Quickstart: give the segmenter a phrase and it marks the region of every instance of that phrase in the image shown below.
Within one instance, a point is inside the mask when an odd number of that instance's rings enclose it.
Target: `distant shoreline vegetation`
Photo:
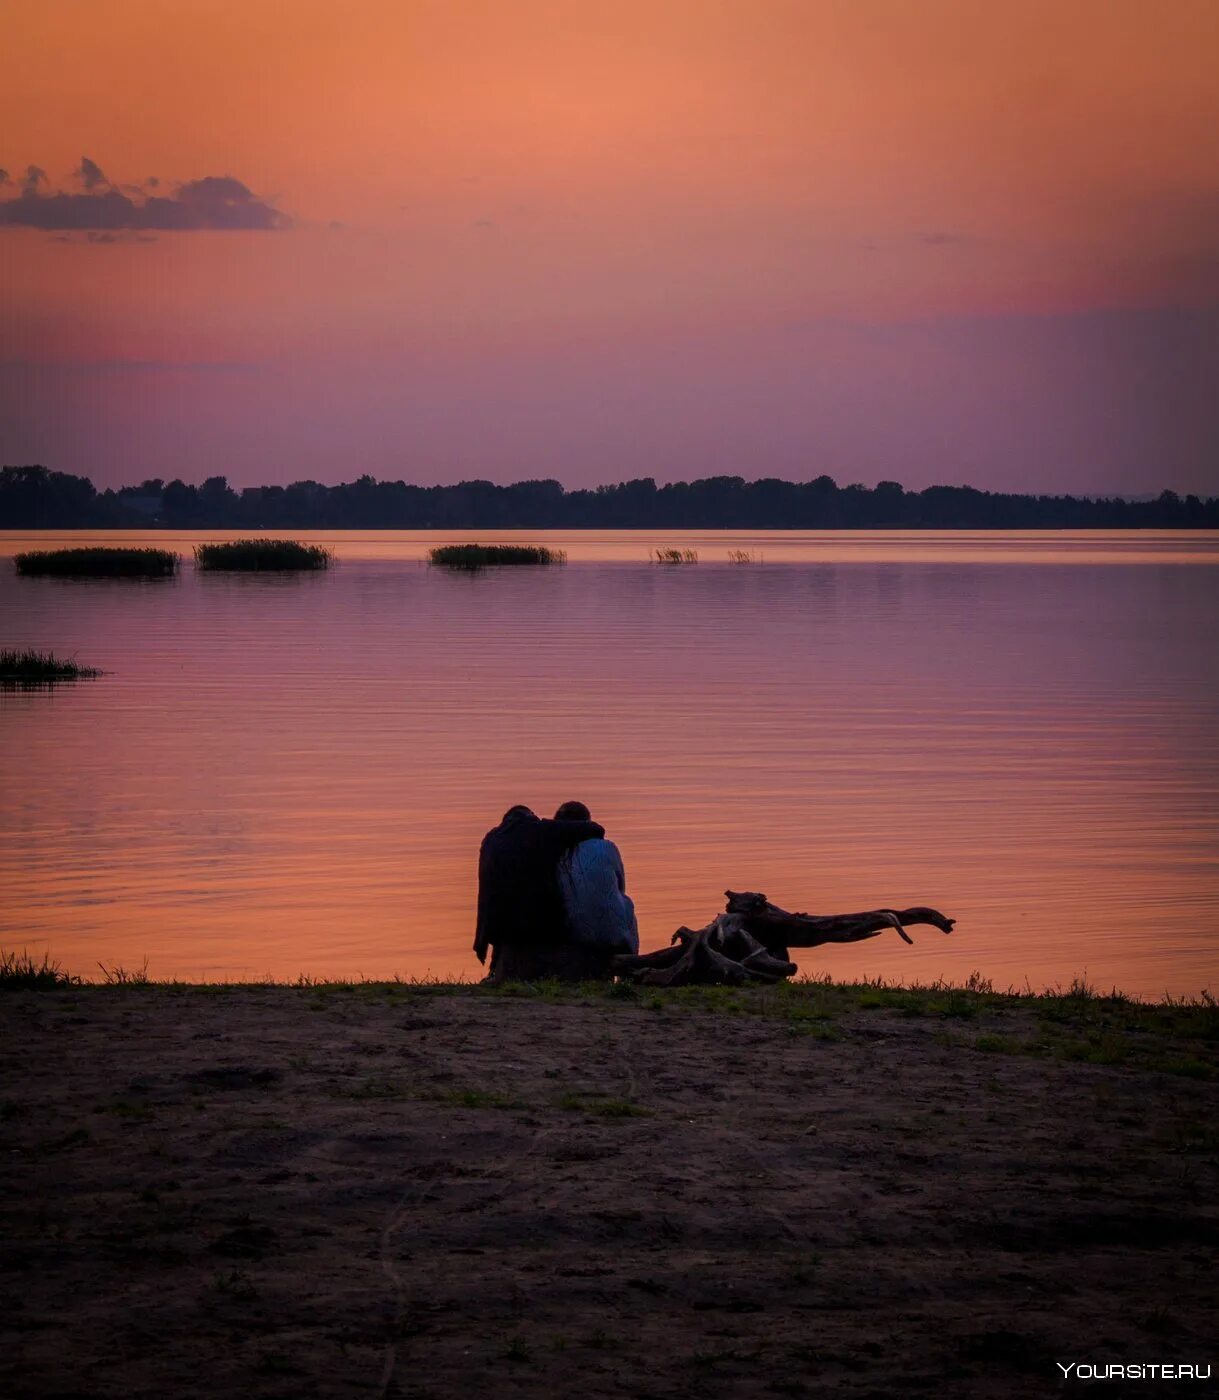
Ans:
[[[463,571],[477,571],[490,566],[548,566],[565,564],[567,559],[566,551],[549,547],[511,544],[499,545],[484,545],[470,544],[440,546],[429,550],[429,563],[434,566]]]
[[[252,572],[275,571],[323,570],[329,567],[333,559],[333,551],[322,547],[284,539],[244,539],[234,541],[200,545],[194,551],[196,567],[204,571],[245,571]]]
[[[29,576],[90,578],[107,577],[142,578],[173,576],[178,566],[178,554],[155,548],[88,547],[18,553],[13,560],[18,575]]]
[[[481,479],[431,487],[364,476],[332,487],[311,481],[233,490],[224,476],[213,476],[199,486],[156,478],[116,490],[98,491],[88,479],[38,466],[0,467],[0,529],[469,529],[1131,529],[1219,529],[1219,498],[1163,492],[1152,500],[997,493],[964,486],[936,486],[908,492],[898,482],[884,481],[872,488],[839,484],[826,474],[804,481],[717,476],[684,483],[658,484],[651,477],[570,492],[555,480],[530,480],[502,486]]]

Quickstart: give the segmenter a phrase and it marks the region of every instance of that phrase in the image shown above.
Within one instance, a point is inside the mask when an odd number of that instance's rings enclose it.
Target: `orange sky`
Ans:
[[[520,475],[558,443],[547,473],[579,479],[570,451],[598,430],[603,393],[638,422],[636,437],[591,454],[599,475],[694,475],[708,456],[707,438],[677,422],[771,362],[767,404],[751,389],[715,429],[745,473],[797,474],[829,442],[844,476],[904,476],[890,441],[845,423],[843,404],[880,403],[906,415],[888,328],[947,321],[979,327],[962,345],[938,339],[913,399],[950,407],[1013,371],[1009,318],[1056,317],[1049,354],[1089,402],[1128,395],[1140,361],[1174,355],[1190,378],[1198,325],[1219,304],[1218,7],[1213,0],[987,0],[363,0],[358,6],[322,0],[8,0],[3,8],[12,56],[0,89],[0,164],[16,178],[32,162],[63,190],[85,154],[116,184],[233,176],[294,221],[286,230],[159,232],[154,241],[90,243],[84,233],[0,227],[0,456],[124,479],[152,465],[196,479],[218,453],[239,481],[326,474],[311,445],[355,445],[378,475]],[[1145,484],[1097,423],[1067,419],[1030,483],[1137,489],[1163,483],[1163,464],[1147,463]],[[1018,486],[1021,458],[1003,456],[1014,404],[1000,397],[948,475]],[[1174,474],[1196,490],[1217,435],[1203,396],[1189,401]],[[1078,343],[1097,311],[1117,317],[1103,344],[1116,347],[1105,385],[1087,377],[1098,347]],[[941,445],[916,414],[902,436],[919,448],[904,478],[933,475]],[[1182,413],[1156,387],[1145,408],[1148,440]],[[833,338],[842,325],[883,329],[870,355]],[[394,404],[393,384],[426,383],[425,405]],[[474,413],[500,425],[481,435],[444,426]],[[296,436],[259,418],[317,414]],[[793,355],[825,390],[789,382]],[[570,414],[543,392],[557,372]],[[135,412],[148,415],[146,436],[120,430]],[[175,449],[174,421],[199,450]],[[1158,317],[1152,344],[1135,312]],[[793,348],[791,327],[822,328]]]

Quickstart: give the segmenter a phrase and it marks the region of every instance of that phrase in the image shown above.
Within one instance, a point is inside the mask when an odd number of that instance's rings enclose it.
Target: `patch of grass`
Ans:
[[[974,972],[960,985],[940,980],[923,984],[888,983],[882,977],[854,983],[836,982],[829,977],[804,977],[767,986],[692,986],[667,989],[620,983],[507,982],[494,986],[478,984],[418,985],[420,995],[464,993],[472,995],[583,1003],[621,999],[642,1010],[760,1016],[807,1028],[820,1023],[850,1032],[850,1018],[861,1011],[944,1022],[988,1019],[1011,1013],[1031,1013],[1055,1033],[1021,1047],[1030,1054],[1057,1054],[1057,1037],[1070,1030],[1078,1037],[1117,1031],[1128,1048],[1131,1035],[1147,1037],[1149,1042],[1172,1039],[1213,1044],[1219,1040],[1219,1004],[1205,991],[1199,997],[1142,1002],[1114,994],[1100,994],[1078,979],[1068,991],[997,990],[989,980]],[[1118,1043],[1097,1044],[1091,1048],[1102,1057],[1118,1053]]]
[[[1203,1060],[1191,1056],[1180,1055],[1153,1059],[1150,1063],[1150,1067],[1161,1072],[1187,1078],[1209,1080],[1215,1077],[1215,1068]]]
[[[817,1041],[835,1042],[843,1040],[843,1032],[832,1022],[816,1020],[804,1021],[793,1019],[788,1028],[789,1035],[802,1035]]]
[[[1066,1061],[1104,1065],[1125,1063],[1129,1054],[1129,1048],[1123,1034],[1111,1031],[1093,1034],[1083,1038],[1065,1038],[1053,1043],[1053,1050],[1057,1057]]]
[[[671,566],[688,565],[697,564],[699,557],[696,550],[689,548],[664,547],[653,550],[652,555],[652,561],[660,565]]]
[[[120,964],[107,965],[99,961],[98,966],[101,971],[104,984],[128,986],[133,985],[147,986],[152,984],[148,972],[148,961],[146,957],[139,968],[128,969]]]
[[[59,659],[51,653],[30,649],[22,650],[0,649],[0,684],[6,687],[39,688],[61,682],[95,678],[102,673],[97,669],[80,665],[73,659]]]
[[[890,987],[878,982],[877,984],[864,984],[856,996],[856,1005],[861,1009],[880,1009],[897,1011],[904,1015],[964,1019],[976,1017],[988,1004],[984,999],[966,989],[937,984],[928,986]]]
[[[475,544],[449,545],[432,548],[429,552],[430,565],[461,571],[477,571],[490,566],[561,565],[566,563],[567,556],[564,550],[541,546],[509,544],[485,545]]]
[[[785,1004],[782,1008],[783,1018],[796,1023],[824,1023],[834,1020],[835,1013],[826,1007],[810,1000],[802,999],[785,999]]]
[[[508,1342],[503,1353],[503,1358],[511,1363],[533,1363],[533,1354],[523,1338],[514,1335]]]
[[[30,577],[40,576],[86,578],[109,577],[144,578],[172,576],[177,570],[179,557],[175,552],[153,548],[104,547],[98,546],[18,553],[13,561],[18,574]]]
[[[40,962],[25,950],[20,953],[0,950],[0,989],[12,990],[23,989],[45,990],[58,989],[78,984],[80,979],[69,974],[48,953],[44,953]]]
[[[728,553],[728,559],[731,564],[738,565],[748,565],[762,562],[761,552],[742,549],[730,549]]]
[[[1213,1041],[1219,1039],[1219,1009],[1205,992],[1200,1001],[1166,999],[1161,1003],[1138,1002],[1119,996],[1079,1000],[1051,993],[1030,1000],[1040,1019],[1050,1025],[1082,1026],[1097,1029],[1112,1027],[1143,1033],[1187,1035]]]
[[[247,539],[197,546],[194,551],[196,567],[204,571],[311,571],[328,569],[333,560],[333,551],[322,547],[285,539]]]
[[[866,1023],[891,1018],[926,1018],[933,1043],[957,1050],[996,1054],[1020,1054],[1204,1079],[1219,1078],[1219,1005],[1213,995],[1148,1002],[1098,992],[1084,981],[1036,994],[1029,988],[1000,991],[976,973],[962,983],[890,984],[879,978],[851,983],[834,982],[827,976],[801,978],[772,985],[662,988],[601,980],[572,983],[552,979],[494,984],[432,977],[335,980],[312,978],[193,984],[151,983],[176,995],[232,994],[273,988],[294,989],[310,1009],[342,1013],[358,1002],[379,1001],[403,1009],[437,998],[507,998],[561,1005],[614,1007],[627,1018],[646,1012],[666,1015],[754,1016],[780,1023],[790,1034],[830,1041],[870,1034]],[[444,1091],[441,1101],[472,1107],[540,1107],[497,1095],[461,1103],[465,1090]],[[116,970],[114,982],[143,981],[143,975]],[[414,1085],[404,1097],[426,1098]],[[584,1100],[570,1106],[593,1112]]]

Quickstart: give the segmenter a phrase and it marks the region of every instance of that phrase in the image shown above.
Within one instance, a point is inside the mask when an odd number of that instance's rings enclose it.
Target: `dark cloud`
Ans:
[[[272,230],[290,226],[290,218],[256,196],[240,181],[230,176],[207,176],[181,184],[170,195],[128,193],[112,185],[96,163],[84,156],[75,174],[85,192],[50,191],[44,170],[29,166],[16,198],[0,199],[0,226],[25,227],[48,231],[83,232],[225,230]]]

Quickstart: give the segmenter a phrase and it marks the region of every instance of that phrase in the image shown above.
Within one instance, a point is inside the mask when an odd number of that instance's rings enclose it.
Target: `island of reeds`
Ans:
[[[429,550],[429,560],[432,565],[455,570],[477,571],[490,566],[559,565],[566,563],[567,556],[564,550],[540,546],[510,544],[485,545],[469,544],[440,546]]]
[[[77,578],[121,577],[154,578],[173,576],[178,566],[179,557],[175,552],[149,547],[132,548],[98,546],[18,553],[13,559],[18,575]]]
[[[73,659],[56,658],[52,653],[29,649],[25,650],[3,649],[0,653],[0,685],[26,687],[45,686],[68,681],[93,678],[101,674],[97,669],[80,665]]]
[[[667,566],[689,565],[698,563],[698,553],[694,549],[686,548],[667,547],[654,549],[652,557],[655,563]]]
[[[201,545],[194,549],[195,565],[203,571],[278,571],[312,571],[328,569],[333,559],[333,551],[323,547],[286,539],[247,539]]]

